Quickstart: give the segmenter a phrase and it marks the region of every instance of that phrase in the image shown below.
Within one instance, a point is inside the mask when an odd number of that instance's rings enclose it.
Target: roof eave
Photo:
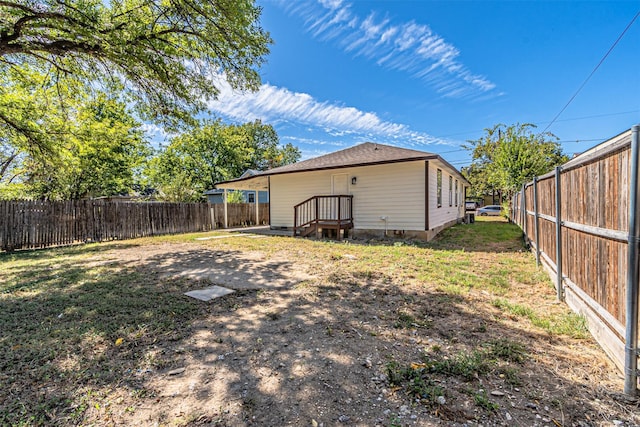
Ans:
[[[435,154],[432,154],[420,157],[397,159],[372,162],[368,162],[331,166],[282,171],[278,172],[279,171],[272,172],[268,170],[252,176],[219,182],[215,183],[215,188],[219,185],[225,185],[234,183],[238,183],[260,177],[264,177],[276,175],[280,175],[327,170],[369,166],[417,161],[438,160],[452,170],[462,180],[468,185],[470,184],[460,172],[448,162],[439,155]]]

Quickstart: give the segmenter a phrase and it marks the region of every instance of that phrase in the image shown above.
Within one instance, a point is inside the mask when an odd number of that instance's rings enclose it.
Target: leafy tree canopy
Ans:
[[[16,137],[9,142],[0,136],[0,198],[17,198],[72,199],[114,195],[128,193],[133,187],[142,164],[150,153],[139,124],[131,117],[123,103],[102,94],[94,99],[76,100],[75,108],[65,111],[65,115],[71,119],[59,125],[55,120],[44,123],[42,129],[52,130],[46,137],[52,146],[43,153],[28,144],[19,144],[27,140]]]
[[[260,9],[249,0],[0,0],[0,75],[12,74],[12,81],[21,81],[26,90],[57,88],[63,80],[67,89],[96,90],[104,91],[125,89],[144,117],[172,126],[187,121],[219,92],[214,79],[224,77],[234,88],[255,90],[260,82],[257,69],[264,61],[271,38],[259,25]],[[30,119],[33,110],[38,110],[41,103],[52,103],[65,100],[64,94],[45,92],[46,97],[35,100],[28,97],[13,103],[5,85],[0,85],[0,126],[21,135],[33,144],[47,144],[40,123]],[[44,86],[32,81],[30,74],[35,69],[48,80]]]
[[[149,162],[146,173],[149,178],[149,185],[159,190],[161,198],[173,201],[194,201],[203,200],[205,191],[213,188],[216,182],[239,177],[246,169],[255,169],[262,170],[298,161],[300,154],[299,150],[291,144],[280,146],[277,134],[271,125],[266,125],[259,121],[251,122],[240,125],[229,125],[216,120],[206,122],[173,139],[167,148],[161,152]]]
[[[477,197],[490,193],[494,190],[503,195],[511,194],[516,191],[525,183],[530,181],[535,177],[548,172],[556,166],[566,162],[568,158],[563,154],[556,136],[550,133],[537,134],[532,131],[536,126],[532,124],[519,124],[508,126],[497,124],[493,128],[485,129],[486,133],[481,139],[469,141],[465,148],[472,151],[472,164],[462,171],[472,185],[472,196]]]

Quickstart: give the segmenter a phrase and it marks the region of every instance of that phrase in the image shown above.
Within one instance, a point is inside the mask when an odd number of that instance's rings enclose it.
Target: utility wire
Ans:
[[[630,114],[634,114],[640,112],[640,110],[631,110],[629,111],[600,114],[594,115],[575,117],[565,119],[557,120],[555,121],[558,122],[574,121],[595,118],[614,116],[621,115]],[[451,134],[436,136],[433,138],[443,139],[448,137],[461,135],[468,134],[474,134],[478,132],[482,132],[483,130],[478,130],[459,132]],[[540,125],[552,122],[546,121],[541,121],[539,122],[531,122],[535,125]]]
[[[638,11],[621,34],[620,35],[602,58],[593,70],[569,100],[560,111],[556,115],[547,126],[541,133],[545,133],[549,129],[572,102],[599,68],[613,50],[617,45],[622,38],[640,15],[640,11]]]

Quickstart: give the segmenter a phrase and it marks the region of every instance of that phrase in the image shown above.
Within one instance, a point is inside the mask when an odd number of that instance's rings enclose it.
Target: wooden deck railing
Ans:
[[[338,238],[340,238],[340,230],[345,230],[353,228],[352,195],[326,195],[324,196],[314,196],[294,206],[294,236],[301,235],[307,230],[307,235],[322,228],[338,230]]]

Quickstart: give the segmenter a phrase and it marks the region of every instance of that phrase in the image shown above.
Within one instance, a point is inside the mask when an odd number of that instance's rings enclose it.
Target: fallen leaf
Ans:
[[[116,338],[115,345],[118,346],[122,345],[123,341],[124,341],[123,338],[118,338],[117,340]]]

